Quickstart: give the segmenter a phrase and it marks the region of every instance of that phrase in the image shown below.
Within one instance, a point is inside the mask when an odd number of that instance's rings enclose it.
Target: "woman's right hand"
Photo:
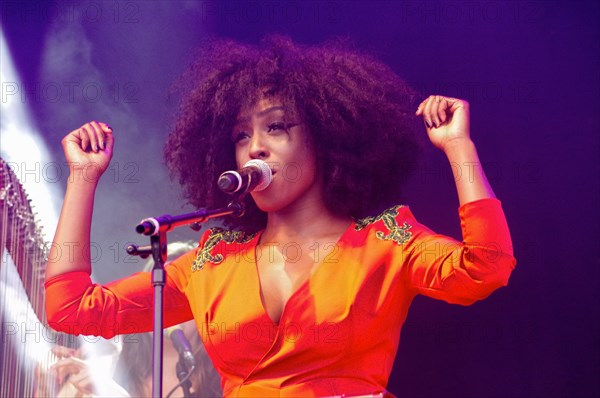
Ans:
[[[114,138],[111,127],[105,123],[92,121],[71,132],[63,138],[62,143],[64,153],[72,175],[79,172],[83,173],[85,180],[89,182],[97,182],[108,166],[112,157],[114,144]]]

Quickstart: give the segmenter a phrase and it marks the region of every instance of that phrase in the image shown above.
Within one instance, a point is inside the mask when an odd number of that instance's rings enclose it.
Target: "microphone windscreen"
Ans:
[[[260,191],[266,189],[270,185],[272,178],[272,172],[268,164],[261,160],[257,159],[253,159],[246,163],[243,167],[252,167],[258,169],[260,172],[260,182],[251,190],[256,191]]]

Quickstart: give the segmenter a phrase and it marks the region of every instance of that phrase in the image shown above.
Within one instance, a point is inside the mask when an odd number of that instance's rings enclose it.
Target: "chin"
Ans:
[[[276,187],[271,186],[264,190],[257,192],[252,192],[251,195],[257,207],[262,211],[268,213],[280,211],[288,207],[300,196],[298,193],[288,189],[271,189]]]
[[[274,179],[273,183],[263,191],[255,192],[251,193],[252,198],[259,209],[264,212],[269,213],[281,211],[307,199],[314,194],[314,189],[319,188],[314,184],[314,180],[307,179],[297,183],[292,183],[281,180]]]
[[[281,200],[273,195],[269,195],[261,193],[252,193],[252,197],[257,207],[262,211],[267,213],[274,212],[284,209],[289,203]]]

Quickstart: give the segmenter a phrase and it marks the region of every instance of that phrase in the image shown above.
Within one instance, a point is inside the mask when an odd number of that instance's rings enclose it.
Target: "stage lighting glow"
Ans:
[[[0,28],[0,115],[0,156],[8,163],[31,200],[33,209],[36,214],[36,224],[52,235],[57,227],[59,203],[55,198],[60,198],[58,183],[61,164],[52,161],[48,150],[31,117],[21,81],[15,68],[3,33]],[[2,320],[6,327],[6,339],[10,338],[17,348],[19,357],[25,360],[20,365],[24,367],[28,375],[33,374],[33,368],[38,365],[46,369],[56,360],[49,352],[56,342],[53,332],[41,323],[29,301],[16,266],[7,249],[3,250],[2,263],[0,270],[0,291]],[[102,387],[111,379],[116,357],[120,351],[120,341],[111,341],[93,337],[85,338],[79,337],[84,353],[89,360],[84,361],[95,383],[95,387],[101,396],[114,395],[114,391],[106,392]],[[50,242],[54,236],[43,236],[44,242]],[[44,271],[42,263],[39,270],[33,270],[34,274]]]
[[[11,58],[3,32],[0,29],[0,82],[1,88],[0,97],[0,155],[11,167],[17,176],[32,202],[39,218],[38,225],[42,226],[46,234],[56,230],[58,215],[58,211],[56,177],[59,165],[50,161],[50,155],[33,123],[26,103],[21,96],[22,85]],[[53,236],[46,236],[44,240],[50,240]]]

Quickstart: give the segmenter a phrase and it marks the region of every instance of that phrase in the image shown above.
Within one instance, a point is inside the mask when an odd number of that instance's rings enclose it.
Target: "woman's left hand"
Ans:
[[[437,147],[445,152],[448,144],[457,140],[470,140],[469,113],[469,102],[454,98],[437,95],[431,95],[421,103],[417,109],[416,114],[418,116],[422,115],[430,141]]]

